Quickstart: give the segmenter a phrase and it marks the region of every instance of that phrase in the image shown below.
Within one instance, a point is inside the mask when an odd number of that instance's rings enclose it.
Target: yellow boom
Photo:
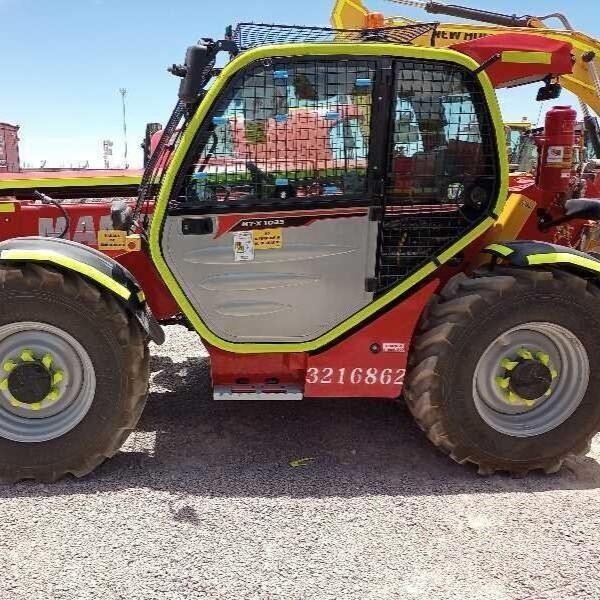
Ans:
[[[600,41],[585,34],[567,29],[549,29],[544,22],[544,17],[527,19],[527,27],[513,27],[498,25],[439,23],[433,43],[430,33],[421,36],[412,41],[412,45],[444,47],[485,36],[506,33],[532,33],[531,29],[536,29],[535,34],[570,43],[574,50],[575,63],[573,75],[560,76],[560,82],[564,88],[572,92],[584,103],[600,115],[600,78],[598,74],[600,54]],[[384,17],[378,13],[371,13],[361,0],[336,0],[331,17],[332,26],[341,29],[358,29],[376,26],[395,26],[412,24],[416,21],[402,17]],[[428,2],[407,0],[390,0],[400,4],[419,7],[426,9]],[[565,18],[564,23],[569,25]]]

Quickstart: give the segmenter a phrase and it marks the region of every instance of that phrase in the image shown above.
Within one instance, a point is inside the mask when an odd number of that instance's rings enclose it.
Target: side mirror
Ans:
[[[182,78],[178,94],[181,101],[188,105],[193,103],[197,98],[205,82],[207,68],[212,68],[212,64],[214,57],[206,46],[202,45],[189,46],[186,53],[185,61],[183,65],[174,65],[168,70],[173,74]]]
[[[574,199],[567,201],[565,205],[566,215],[569,219],[581,219],[600,220],[600,199]]]
[[[543,87],[539,89],[536,99],[539,102],[554,100],[558,99],[561,95],[562,89],[561,84],[547,82]]]

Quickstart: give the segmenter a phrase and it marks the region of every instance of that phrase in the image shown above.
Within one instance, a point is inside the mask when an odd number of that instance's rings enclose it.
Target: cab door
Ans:
[[[378,62],[372,58],[314,57],[264,60],[250,64],[226,85],[200,128],[184,166],[184,175],[175,189],[162,232],[161,245],[165,261],[205,325],[220,339],[235,342],[303,342],[319,337],[370,303],[374,296],[367,282],[375,276],[378,223],[372,219],[372,207],[379,201],[374,194],[369,162],[373,124],[372,105]]]

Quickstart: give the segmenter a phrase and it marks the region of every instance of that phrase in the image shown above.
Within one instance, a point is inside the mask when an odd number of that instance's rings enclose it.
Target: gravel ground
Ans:
[[[498,476],[482,479],[471,469],[455,465],[428,445],[401,406],[371,401],[329,401],[293,403],[214,403],[209,397],[208,363],[194,335],[172,326],[165,346],[154,348],[152,392],[140,426],[119,455],[85,480],[66,480],[54,485],[24,484],[0,487],[0,599],[226,598],[495,599],[600,598],[600,438],[589,457],[571,461],[558,476],[535,475],[520,479]],[[303,457],[315,459],[304,467],[290,468],[288,461]]]

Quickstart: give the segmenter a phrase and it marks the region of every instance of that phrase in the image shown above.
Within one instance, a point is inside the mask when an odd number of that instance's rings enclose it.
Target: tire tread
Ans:
[[[108,322],[115,333],[124,354],[123,366],[126,378],[125,406],[120,416],[121,422],[103,448],[91,455],[74,459],[71,463],[58,466],[54,465],[43,470],[4,466],[0,465],[0,482],[14,483],[20,480],[31,479],[43,482],[54,482],[66,475],[71,474],[78,478],[89,474],[107,459],[112,457],[117,453],[136,426],[145,405],[148,391],[149,373],[149,353],[148,346],[138,323],[127,315],[126,311],[110,293],[101,290],[92,283],[77,274],[60,271],[52,267],[35,264],[26,264],[17,268],[0,266],[0,288],[15,288],[33,291],[52,291],[82,302],[101,320]]]
[[[492,304],[521,286],[530,288],[542,283],[563,288],[568,285],[574,294],[587,294],[597,299],[600,294],[600,288],[594,283],[570,273],[553,269],[541,270],[500,267],[494,274],[487,270],[478,271],[469,276],[461,273],[450,280],[429,308],[426,317],[422,319],[413,342],[404,393],[406,403],[416,422],[435,446],[460,464],[473,463],[481,475],[490,475],[502,471],[520,475],[535,470],[541,470],[548,474],[555,473],[560,469],[566,456],[546,460],[520,464],[491,461],[488,455],[479,456],[471,449],[461,447],[459,441],[451,439],[442,410],[432,399],[441,398],[443,393],[443,375],[440,371],[443,357],[452,351],[451,336],[456,327],[467,328],[472,317],[471,309],[481,303]],[[570,455],[580,456],[589,453],[593,433],[571,450]]]

